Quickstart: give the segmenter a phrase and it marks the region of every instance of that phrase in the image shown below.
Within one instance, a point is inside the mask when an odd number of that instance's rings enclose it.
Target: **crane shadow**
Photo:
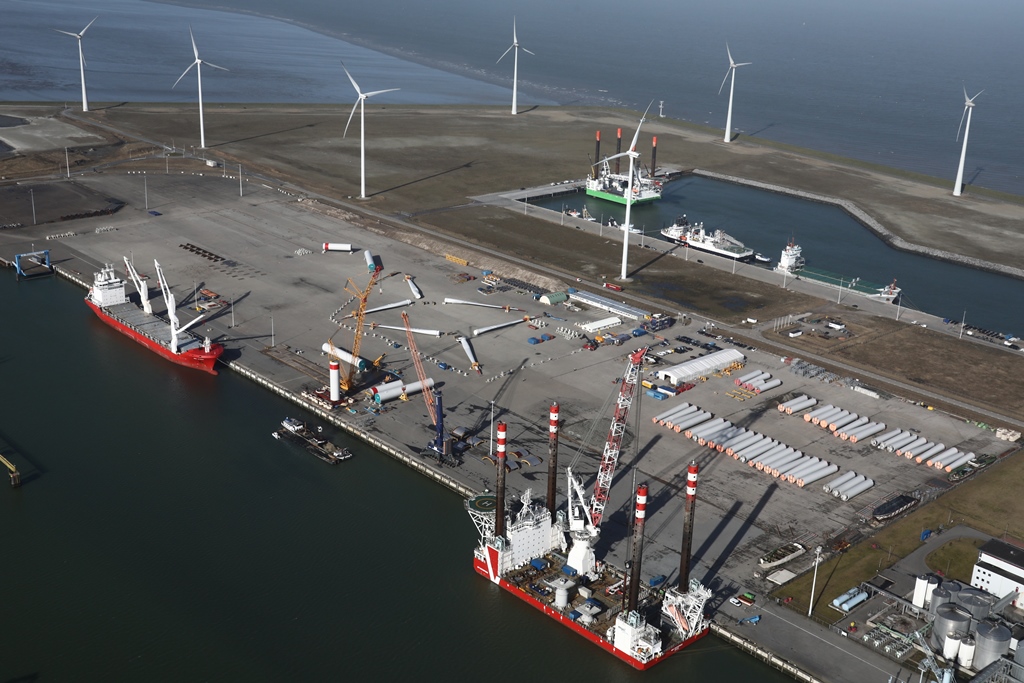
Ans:
[[[778,483],[772,483],[767,488],[753,509],[744,519],[740,527],[717,556],[709,568],[703,580],[708,581],[719,573],[727,559],[740,544],[753,524],[752,520],[757,519],[771,497],[778,488]],[[724,529],[730,518],[737,514],[742,504],[737,500],[730,510],[729,514],[724,517],[716,528],[715,532],[711,534],[694,556],[694,560],[698,559],[710,549],[710,545]]]

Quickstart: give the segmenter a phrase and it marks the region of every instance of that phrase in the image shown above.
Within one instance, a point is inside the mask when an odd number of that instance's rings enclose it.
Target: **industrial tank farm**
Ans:
[[[799,375],[780,357],[714,340],[716,348],[737,350],[735,365],[687,381],[672,396],[655,374],[705,352],[675,337],[699,338],[699,321],[633,337],[642,321],[628,320],[606,331],[593,350],[584,349],[583,326],[608,317],[608,312],[576,301],[547,306],[534,298],[535,292],[565,291],[571,286],[598,296],[615,295],[598,284],[532,274],[491,255],[470,252],[425,236],[408,237],[411,244],[383,237],[374,222],[251,182],[240,202],[237,177],[186,175],[149,178],[149,201],[160,201],[160,218],[131,207],[114,216],[82,220],[78,237],[53,242],[52,248],[69,273],[91,274],[99,263],[117,263],[132,250],[160,260],[171,282],[196,282],[234,303],[204,321],[203,329],[227,347],[225,357],[295,396],[328,385],[329,357],[322,349],[330,338],[337,348],[353,349],[355,297],[344,289],[350,277],[357,290],[366,288],[372,267],[380,268],[378,281],[368,292],[360,356],[369,368],[352,405],[334,408],[338,420],[417,459],[420,466],[478,492],[493,486],[495,463],[487,457],[491,416],[508,424],[509,451],[523,453],[506,479],[510,496],[541,488],[546,468],[550,405],[559,404],[566,465],[580,451],[575,470],[592,489],[611,410],[610,403],[628,353],[642,346],[652,346],[642,377],[662,398],[639,392],[633,410],[641,415],[639,441],[631,426],[624,437],[622,468],[651,483],[652,520],[681,520],[687,463],[695,459],[702,469],[702,506],[694,532],[694,576],[707,581],[711,572],[725,586],[749,583],[760,557],[784,543],[775,530],[793,530],[810,548],[836,530],[860,523],[875,506],[900,493],[928,490],[946,472],[870,446],[871,437],[854,442],[802,419],[811,406],[838,408],[837,431],[862,420],[908,431],[918,440],[980,455],[1004,452],[1006,444],[971,424],[899,399]],[[435,431],[423,400],[404,387],[418,382],[401,313],[408,315],[426,376],[443,394],[444,424],[467,435],[456,449],[461,465],[441,467],[419,454]],[[670,576],[678,569],[681,528],[670,522],[647,528],[647,573]],[[616,477],[608,505],[610,526],[608,560],[621,567],[627,561],[625,535],[632,474]],[[138,195],[136,177],[106,174],[77,180],[113,198]],[[850,471],[873,483],[845,501],[824,492],[821,485]],[[758,469],[737,455],[771,445],[787,455]],[[686,402],[693,410],[661,425],[649,420]],[[190,243],[225,259],[215,262],[180,248]],[[725,428],[692,438],[693,430],[715,419]],[[829,472],[805,486],[796,484],[801,474]],[[679,318],[679,311],[649,305],[648,311]],[[93,219],[116,230],[89,233]],[[365,391],[385,382],[399,382],[376,392],[376,401]],[[776,406],[800,398],[790,416]],[[807,553],[792,562],[799,571],[811,562]],[[671,354],[681,343],[691,351]]]

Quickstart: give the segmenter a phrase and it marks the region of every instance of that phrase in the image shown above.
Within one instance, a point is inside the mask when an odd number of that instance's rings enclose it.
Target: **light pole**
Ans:
[[[815,548],[815,555],[814,572],[812,582],[812,587],[810,601],[807,616],[811,618],[814,602],[814,598],[816,587],[816,581],[818,566],[820,562],[820,556],[822,549],[820,545]]]
[[[36,212],[34,200],[34,189],[30,188],[30,196],[32,208],[33,218],[33,225],[36,225],[37,221],[36,220]]]
[[[272,340],[271,347],[277,346],[276,345],[274,327],[274,323],[272,315],[271,314],[270,319],[272,330]]]

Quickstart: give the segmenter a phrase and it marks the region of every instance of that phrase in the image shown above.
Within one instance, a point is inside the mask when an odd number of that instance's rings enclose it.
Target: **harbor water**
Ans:
[[[332,468],[292,444],[270,438],[284,416],[306,417],[296,407],[225,368],[217,377],[170,364],[103,324],[82,302],[84,291],[58,278],[19,282],[5,269],[0,276],[0,360],[0,384],[6,392],[0,422],[0,449],[23,473],[21,489],[0,488],[4,634],[0,641],[0,680],[93,681],[472,680],[521,681],[523,669],[502,664],[528,657],[530,670],[569,680],[620,681],[716,680],[781,682],[789,679],[712,636],[647,673],[635,672],[476,575],[470,564],[476,533],[459,497],[375,451],[326,429],[332,440],[355,451],[355,457]]]
[[[651,239],[661,240],[660,231],[685,214],[692,223],[703,223],[706,231],[722,230],[772,260],[770,267],[777,265],[782,248],[792,239],[801,246],[808,266],[884,286],[895,280],[902,289],[903,306],[960,322],[966,313],[966,323],[1004,333],[1024,334],[1024,281],[891,248],[867,228],[838,207],[698,176],[689,176],[667,184],[661,200],[631,207],[631,223]],[[585,207],[593,217],[607,223],[610,217],[624,223],[624,207],[578,192],[538,201],[537,205],[558,211]],[[680,292],[663,292],[664,296],[675,299],[686,294]],[[621,239],[621,233],[606,227],[606,234]],[[688,302],[680,301],[699,312],[700,302]],[[823,289],[823,296],[837,297],[835,291]],[[691,251],[691,259],[700,258],[699,252]]]

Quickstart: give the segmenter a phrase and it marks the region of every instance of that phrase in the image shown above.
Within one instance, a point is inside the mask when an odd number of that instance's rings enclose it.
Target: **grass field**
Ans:
[[[997,537],[1007,534],[1016,538],[1024,538],[1024,498],[1018,493],[1024,474],[1024,459],[1019,453],[992,465],[943,496],[879,531],[873,536],[822,563],[818,571],[814,616],[832,622],[837,614],[828,606],[833,599],[858,583],[869,580],[881,569],[887,568],[922,545],[921,536],[924,529],[935,531],[959,524],[964,524]],[[936,545],[938,569],[944,572],[947,562],[951,576],[969,579],[976,553],[967,565],[965,558],[966,549],[959,544],[946,549],[940,546],[942,537],[940,533],[926,542]],[[794,597],[789,606],[806,615],[813,574],[809,572],[775,591],[774,597]]]

